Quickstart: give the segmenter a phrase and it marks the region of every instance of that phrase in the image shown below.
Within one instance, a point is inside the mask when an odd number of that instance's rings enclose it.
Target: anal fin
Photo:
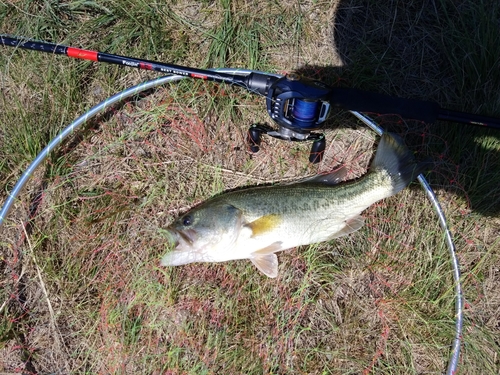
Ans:
[[[329,240],[343,236],[348,235],[355,232],[361,228],[364,224],[364,219],[362,216],[358,215],[350,219],[345,222],[345,226],[339,231],[335,233],[330,236]]]

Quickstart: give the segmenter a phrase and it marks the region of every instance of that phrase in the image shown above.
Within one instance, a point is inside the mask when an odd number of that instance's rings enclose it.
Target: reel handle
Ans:
[[[324,134],[314,134],[314,133],[310,135],[313,136],[318,136],[318,139],[314,140],[312,144],[310,153],[309,157],[309,161],[313,164],[315,164],[319,163],[323,159],[324,153],[326,146],[326,142]]]

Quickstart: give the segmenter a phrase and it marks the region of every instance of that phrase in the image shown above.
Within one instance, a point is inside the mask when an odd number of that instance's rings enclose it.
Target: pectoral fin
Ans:
[[[364,219],[362,216],[358,215],[350,219],[345,222],[345,226],[339,231],[333,234],[329,239],[332,239],[350,234],[360,229],[364,224]]]
[[[278,273],[278,261],[277,257],[274,253],[283,249],[281,246],[282,242],[276,242],[268,246],[253,253],[250,259],[255,266],[263,273],[267,276],[271,278],[275,278]]]
[[[270,214],[261,217],[245,225],[252,230],[252,238],[272,230],[279,225],[281,221],[281,216],[274,214]]]

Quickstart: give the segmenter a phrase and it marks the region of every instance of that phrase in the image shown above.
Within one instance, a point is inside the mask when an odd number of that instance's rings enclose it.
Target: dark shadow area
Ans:
[[[333,20],[332,37],[335,46],[343,62],[344,66],[304,66],[297,70],[299,74],[320,80],[334,87],[348,87],[400,97],[437,102],[443,108],[500,118],[500,9],[500,3],[493,1],[478,1],[466,0],[451,2],[442,0],[396,1],[377,2],[368,0],[347,0],[341,2]],[[500,131],[471,125],[440,121],[430,124],[382,116],[376,119],[385,129],[402,134],[408,146],[423,156],[429,156],[435,160],[435,167],[427,177],[434,189],[443,189],[464,197],[473,211],[489,216],[497,216],[500,212]],[[339,126],[348,115],[344,110],[334,114],[335,119],[326,126]],[[350,120],[351,125],[357,121]]]

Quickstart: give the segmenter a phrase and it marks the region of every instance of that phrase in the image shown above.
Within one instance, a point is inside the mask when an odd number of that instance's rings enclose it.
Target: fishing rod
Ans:
[[[194,68],[83,49],[8,35],[0,35],[0,45],[38,51],[97,62],[102,62],[158,72],[169,75],[175,75],[204,80],[235,85],[261,96],[265,96],[267,112],[276,125],[277,129],[266,124],[253,124],[248,130],[248,140],[251,152],[258,152],[262,135],[266,134],[276,138],[292,141],[312,141],[309,159],[313,164],[320,161],[324,152],[326,143],[324,134],[312,132],[319,129],[329,116],[332,107],[353,111],[386,114],[396,114],[402,117],[432,123],[439,120],[462,123],[490,128],[500,129],[500,119],[441,108],[436,102],[402,98],[350,88],[340,88],[330,87],[320,81],[309,79],[294,73],[280,76],[259,72],[252,72],[245,75]]]

